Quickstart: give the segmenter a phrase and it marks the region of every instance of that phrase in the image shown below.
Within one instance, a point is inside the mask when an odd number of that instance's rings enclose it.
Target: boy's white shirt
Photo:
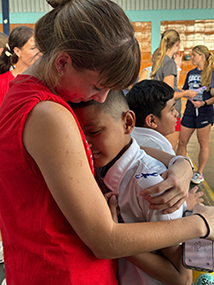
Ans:
[[[109,190],[118,192],[118,202],[120,209],[120,214],[122,219],[125,223],[140,222],[145,222],[167,220],[179,218],[183,216],[183,213],[186,209],[186,203],[183,204],[178,210],[171,214],[162,214],[162,211],[152,210],[149,208],[149,204],[140,194],[142,189],[138,184],[139,179],[135,178],[142,174],[152,174],[156,172],[161,175],[167,168],[159,161],[146,154],[143,150],[141,150],[134,138],[133,141],[131,145],[127,150],[113,165],[107,172],[104,178],[100,180],[99,172],[102,168],[97,170],[98,177],[102,190],[106,185]],[[125,259],[123,258],[118,261],[118,270],[119,284],[123,285],[134,284],[158,285],[164,284],[151,277]],[[155,175],[153,183],[151,186],[155,184]]]
[[[171,144],[167,138],[157,131],[149,128],[134,127],[133,131],[132,131],[131,135],[137,142],[140,146],[145,147],[150,147],[154,148],[159,149],[173,155],[175,155],[175,153],[173,149]]]

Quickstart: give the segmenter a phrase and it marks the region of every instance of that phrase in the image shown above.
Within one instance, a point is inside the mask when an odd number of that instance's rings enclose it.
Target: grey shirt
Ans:
[[[161,65],[154,77],[155,80],[163,81],[166,76],[174,75],[174,90],[177,91],[178,91],[177,84],[177,66],[174,60],[172,59],[167,55],[166,54]],[[179,113],[179,116],[177,117],[181,117],[181,99],[177,99],[176,101],[175,108]]]

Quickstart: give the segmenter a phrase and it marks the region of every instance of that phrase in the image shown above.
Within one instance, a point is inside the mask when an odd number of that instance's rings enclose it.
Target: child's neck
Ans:
[[[106,165],[102,167],[101,178],[105,177],[105,176],[107,172],[112,166],[125,152],[130,146],[132,142],[132,139],[130,139],[129,143],[125,146],[123,148],[118,154],[115,158]]]

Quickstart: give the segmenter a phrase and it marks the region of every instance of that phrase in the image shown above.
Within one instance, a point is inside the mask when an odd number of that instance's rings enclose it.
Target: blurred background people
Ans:
[[[5,34],[1,32],[0,33],[0,56],[5,47],[8,42],[8,36]]]
[[[181,97],[194,97],[196,94],[196,92],[188,90],[181,92],[177,87],[177,69],[177,65],[174,59],[174,55],[178,53],[180,45],[180,36],[178,32],[173,29],[169,29],[162,34],[157,56],[154,61],[152,68],[151,78],[158,80],[163,81],[173,88],[175,90],[174,97],[176,101],[175,108],[177,110],[178,114],[175,132],[171,134],[166,136],[169,141],[170,141],[172,145],[174,150],[176,149],[179,137],[180,128],[181,108]]]
[[[32,28],[25,26],[21,26],[14,28],[11,32],[9,36],[8,42],[5,46],[0,57],[0,105],[2,102],[4,97],[8,90],[9,86],[9,82],[14,79],[17,75],[22,73],[32,64],[36,61],[39,55],[38,49],[36,48],[34,38],[34,31]]]
[[[197,172],[193,174],[192,181],[193,183],[198,184],[204,181],[203,172],[204,168],[209,156],[209,139],[210,135],[211,127],[213,123],[213,115],[214,91],[213,57],[212,53],[209,50],[206,46],[202,45],[198,45],[193,48],[192,53],[192,61],[193,65],[196,65],[196,68],[188,72],[186,78],[183,88],[185,90],[189,90],[191,89],[197,91],[197,95],[192,99],[187,101],[186,107],[184,113],[181,123],[181,129],[179,142],[177,152],[178,155],[186,155],[186,149],[190,138],[195,130],[197,131],[197,137],[200,148],[198,156],[198,168]]]

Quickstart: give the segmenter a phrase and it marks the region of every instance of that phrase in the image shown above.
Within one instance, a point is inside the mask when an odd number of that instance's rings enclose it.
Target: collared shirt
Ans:
[[[154,148],[159,149],[170,154],[175,155],[175,153],[170,142],[167,139],[167,138],[157,131],[152,129],[147,128],[135,127],[134,128],[131,134],[132,137],[135,138],[138,144],[143,147],[150,147]]]
[[[146,154],[143,150],[141,150],[134,138],[131,145],[106,173],[105,177],[101,178],[99,182],[102,188],[107,187],[109,191],[116,191],[118,194],[118,201],[120,209],[120,214],[122,219],[125,223],[158,221],[175,219],[182,217],[185,207],[185,203],[178,210],[171,214],[163,214],[162,211],[153,210],[149,208],[149,204],[140,194],[140,193],[144,187],[145,189],[143,180],[144,178],[148,188],[147,178],[151,178],[150,186],[156,184],[156,178],[159,181],[160,176],[157,174],[162,174],[167,168],[159,161]],[[118,263],[118,268],[119,284],[123,285],[134,284],[159,285],[163,284],[148,275],[128,261],[122,258]],[[101,169],[97,169],[98,177],[101,172]],[[141,180],[141,186],[137,183]]]

